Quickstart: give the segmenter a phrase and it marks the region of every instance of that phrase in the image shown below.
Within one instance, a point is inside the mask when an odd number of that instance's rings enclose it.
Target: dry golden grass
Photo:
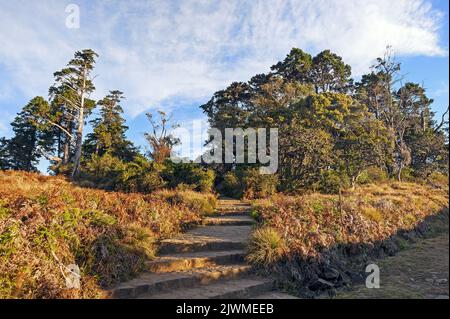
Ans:
[[[250,241],[248,248],[248,254],[247,258],[249,262],[257,264],[269,265],[274,263],[278,261],[283,255],[286,248],[285,242],[281,235],[274,228],[270,227],[262,227],[254,231],[251,236]]]
[[[158,240],[178,233],[186,224],[200,221],[205,207],[210,210],[215,206],[215,199],[213,195],[190,192],[166,191],[147,195],[110,192],[74,186],[62,178],[44,176],[37,174],[20,172],[0,171],[0,298],[91,298],[102,297],[102,288],[131,277],[144,268],[145,261],[153,257]],[[67,290],[58,259],[63,265],[76,264],[81,268],[81,290]]]
[[[275,195],[268,199],[254,201],[254,208],[265,224],[275,229],[281,234],[286,242],[286,256],[298,255],[306,257],[317,257],[320,252],[344,244],[370,243],[384,240],[395,234],[400,230],[412,230],[428,216],[436,214],[448,207],[448,188],[435,188],[430,186],[412,183],[387,182],[379,185],[368,185],[343,192],[341,197],[334,195],[311,194],[302,196]]]

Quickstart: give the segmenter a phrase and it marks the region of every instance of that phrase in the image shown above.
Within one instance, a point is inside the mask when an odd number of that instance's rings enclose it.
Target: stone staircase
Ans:
[[[111,297],[116,298],[164,299],[225,299],[229,298],[244,299],[248,298],[275,299],[290,299],[294,297],[274,290],[274,283],[272,279],[259,277],[252,273],[251,268],[245,261],[245,249],[254,221],[249,215],[251,209],[250,205],[239,200],[227,199],[220,199],[216,214],[205,219],[202,225],[186,232],[175,238],[162,241],[158,258],[147,263],[148,271],[133,280],[120,284],[111,291]]]

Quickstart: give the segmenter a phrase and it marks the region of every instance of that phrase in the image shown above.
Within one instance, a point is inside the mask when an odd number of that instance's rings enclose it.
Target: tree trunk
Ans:
[[[86,73],[86,66],[83,72],[83,83],[81,91],[81,97],[80,106],[78,114],[78,125],[76,135],[76,142],[74,160],[74,164],[71,176],[72,179],[78,175],[79,171],[80,164],[82,152],[83,133],[84,125],[84,106],[85,98],[86,78],[87,74]]]
[[[62,164],[64,165],[68,164],[70,155],[70,139],[68,139],[68,140],[64,142],[63,149],[63,159]]]
[[[78,122],[78,126],[76,134],[76,143],[74,159],[74,166],[71,174],[71,178],[73,178],[79,173],[79,169],[82,151],[83,128],[84,126],[84,108],[80,108]]]

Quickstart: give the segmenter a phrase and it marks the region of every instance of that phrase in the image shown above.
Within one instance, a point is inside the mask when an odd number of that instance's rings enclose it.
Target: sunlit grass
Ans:
[[[146,268],[144,263],[154,257],[158,240],[173,236],[182,230],[185,224],[200,221],[203,214],[212,212],[215,208],[215,197],[210,194],[203,194],[190,191],[164,191],[152,194],[129,194],[77,187],[62,178],[22,172],[0,171],[0,298],[96,298],[102,296],[103,289],[119,281],[125,280]],[[81,268],[81,290],[66,289],[65,280],[60,269],[60,261],[63,265],[76,264]]]

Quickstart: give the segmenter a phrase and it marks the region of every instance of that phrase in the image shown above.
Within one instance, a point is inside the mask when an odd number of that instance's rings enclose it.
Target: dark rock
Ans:
[[[393,240],[387,240],[383,245],[384,252],[389,256],[393,256],[398,250],[398,248],[396,244]]]
[[[362,251],[361,247],[357,244],[350,244],[347,248],[347,254],[352,257],[353,256],[358,256]]]
[[[340,277],[340,273],[339,271],[335,269],[330,267],[331,268],[327,268],[323,273],[323,278],[327,280],[335,280],[339,278]]]
[[[311,289],[313,291],[325,290],[334,288],[334,284],[328,281],[321,278],[318,279],[310,285],[309,284],[309,289]]]
[[[342,284],[346,286],[346,285],[350,285],[352,283],[352,279],[351,278],[348,274],[344,273],[341,273],[340,276],[341,276]]]

